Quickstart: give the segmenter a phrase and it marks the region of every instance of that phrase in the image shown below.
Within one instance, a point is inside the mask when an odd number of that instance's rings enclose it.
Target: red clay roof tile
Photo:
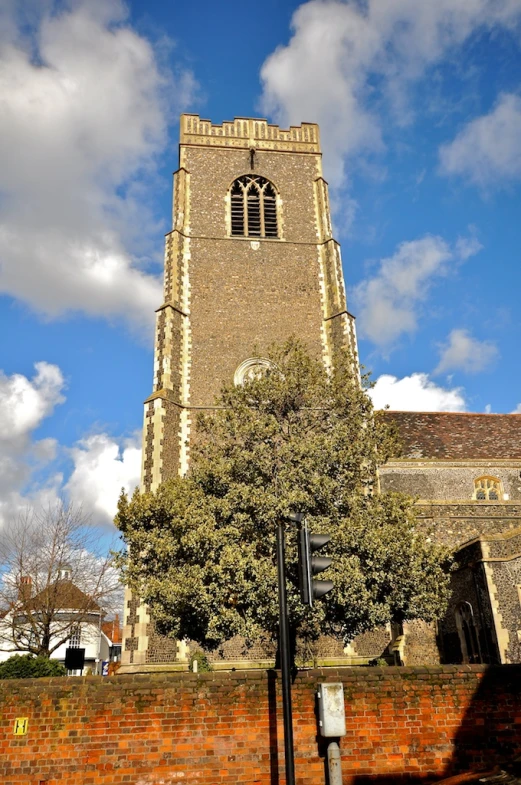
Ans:
[[[465,413],[384,411],[385,421],[394,423],[398,429],[403,448],[402,457],[444,459],[521,459],[521,414],[485,414]]]

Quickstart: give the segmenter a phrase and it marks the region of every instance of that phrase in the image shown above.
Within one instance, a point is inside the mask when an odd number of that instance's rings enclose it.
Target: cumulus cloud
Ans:
[[[515,409],[516,410],[513,410],[512,414],[521,414],[521,402],[520,402]]]
[[[449,175],[462,175],[472,182],[483,187],[505,182],[521,179],[521,99],[518,95],[505,93],[501,95],[493,108],[489,113],[470,121],[459,133],[452,142],[440,147],[440,159],[442,172]]]
[[[426,299],[435,278],[446,275],[452,265],[465,260],[481,248],[480,244],[472,239],[459,241],[452,247],[441,237],[428,235],[417,240],[405,242],[399,245],[393,256],[381,260],[378,270],[374,276],[361,282],[354,290],[354,299],[358,313],[358,324],[361,335],[367,338],[384,350],[389,350],[400,336],[405,333],[414,333],[417,328],[417,320],[419,304]]]
[[[299,123],[304,120],[320,123],[326,158],[327,175],[334,186],[342,183],[346,156],[382,149],[383,137],[379,113],[382,103],[387,104],[398,125],[410,122],[412,114],[407,95],[408,87],[423,75],[428,67],[441,60],[448,52],[464,42],[478,29],[514,25],[521,17],[521,6],[518,0],[437,0],[431,3],[411,0],[312,0],[298,7],[291,20],[292,36],[287,45],[278,47],[266,60],[261,71],[263,90],[261,102],[264,111],[284,125]]]
[[[80,0],[57,7],[53,1],[39,5],[25,1],[5,7],[0,26],[0,194],[2,205],[0,224],[0,291],[24,301],[39,312],[52,317],[73,310],[100,316],[122,316],[135,324],[150,322],[161,297],[161,283],[140,264],[151,252],[151,232],[156,235],[158,227],[147,207],[143,189],[154,173],[155,157],[166,143],[166,122],[161,98],[168,85],[169,107],[175,110],[189,100],[195,86],[190,73],[181,71],[168,79],[159,68],[150,42],[125,23],[125,9],[120,0]],[[15,7],[23,19],[15,17]]]
[[[116,511],[117,500],[122,487],[131,492],[139,485],[141,453],[138,435],[131,439],[120,439],[103,433],[86,437],[67,450],[52,438],[34,439],[35,432],[64,400],[65,382],[60,367],[44,362],[37,362],[33,376],[29,378],[21,374],[6,375],[0,371],[0,529],[6,522],[14,520],[27,507],[53,507],[62,496],[82,507],[86,515],[90,515],[93,524],[104,525],[111,522]],[[55,468],[54,461],[65,453],[72,459],[73,467],[69,479],[65,483],[63,473]]]
[[[56,405],[63,403],[65,399],[62,393],[65,385],[61,371],[57,366],[44,362],[39,362],[34,365],[36,373],[31,380],[19,373],[8,377],[0,371],[0,441],[13,445],[14,449],[26,446],[28,436],[53,410]]]
[[[401,379],[391,375],[384,374],[378,378],[375,385],[369,392],[371,398],[376,409],[382,409],[388,406],[390,409],[406,411],[465,411],[466,407],[463,389],[459,387],[450,389],[439,386],[429,379],[428,373],[414,373]]]
[[[33,441],[33,433],[64,399],[63,392],[65,385],[63,376],[58,366],[39,361],[35,366],[35,373],[31,379],[21,374],[6,375],[0,371],[0,525],[11,515],[16,514],[26,503],[22,494],[24,487],[29,481],[34,470],[47,464],[53,460],[56,454],[57,444],[55,440],[50,438]],[[40,487],[40,497],[46,502],[56,499],[56,485],[60,478],[51,475],[44,487]]]
[[[492,341],[480,341],[472,337],[469,331],[465,329],[453,329],[450,333],[446,343],[440,346],[440,361],[434,373],[442,373],[452,370],[459,370],[468,373],[478,373],[486,369],[498,356],[498,349]]]
[[[138,437],[126,441],[121,446],[118,440],[105,434],[96,434],[79,441],[70,451],[74,464],[74,469],[65,488],[73,501],[82,505],[85,510],[92,512],[96,520],[101,523],[108,523],[112,521],[116,512],[118,498],[122,487],[131,494],[140,482],[141,458],[141,449]]]

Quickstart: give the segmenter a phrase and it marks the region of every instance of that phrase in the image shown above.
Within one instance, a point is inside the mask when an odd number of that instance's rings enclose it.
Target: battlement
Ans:
[[[202,119],[198,115],[188,114],[181,114],[180,143],[188,145],[229,147],[250,149],[250,148],[291,152],[297,152],[320,153],[320,138],[318,125],[313,123],[304,123],[300,126],[292,126],[287,130],[280,129],[278,125],[270,124],[265,119],[247,118],[236,118],[232,121],[223,122],[222,125],[214,125],[211,121]]]

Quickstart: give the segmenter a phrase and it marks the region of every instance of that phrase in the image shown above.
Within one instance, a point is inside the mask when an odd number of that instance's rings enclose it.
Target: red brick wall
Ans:
[[[128,782],[134,785],[238,785],[274,785],[283,781],[280,685],[276,675],[259,672],[216,673],[204,674],[159,674],[151,676],[122,676],[109,679],[90,678],[50,679],[0,682],[0,782],[5,785],[117,785]],[[315,670],[299,673],[293,689],[297,785],[323,785],[325,745],[316,742],[315,693],[320,681],[343,681],[346,699],[347,736],[341,740],[344,785],[361,785],[370,774],[379,784],[435,778],[445,773],[507,759],[521,751],[521,665],[486,669],[480,666],[432,668],[368,668]],[[13,728],[16,717],[28,717],[28,733],[24,736],[14,736]]]

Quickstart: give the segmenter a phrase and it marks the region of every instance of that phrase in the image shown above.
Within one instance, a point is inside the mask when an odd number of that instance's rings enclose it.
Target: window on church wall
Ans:
[[[270,360],[262,358],[249,358],[241,363],[236,370],[234,376],[234,383],[236,387],[260,377],[267,371],[273,371],[277,370],[277,365]]]
[[[267,179],[254,175],[245,175],[234,181],[230,191],[231,236],[257,237],[264,238],[278,238],[278,227],[277,198],[274,186]]]
[[[497,501],[503,498],[501,482],[498,478],[488,476],[484,476],[474,480],[474,499],[482,501]]]

